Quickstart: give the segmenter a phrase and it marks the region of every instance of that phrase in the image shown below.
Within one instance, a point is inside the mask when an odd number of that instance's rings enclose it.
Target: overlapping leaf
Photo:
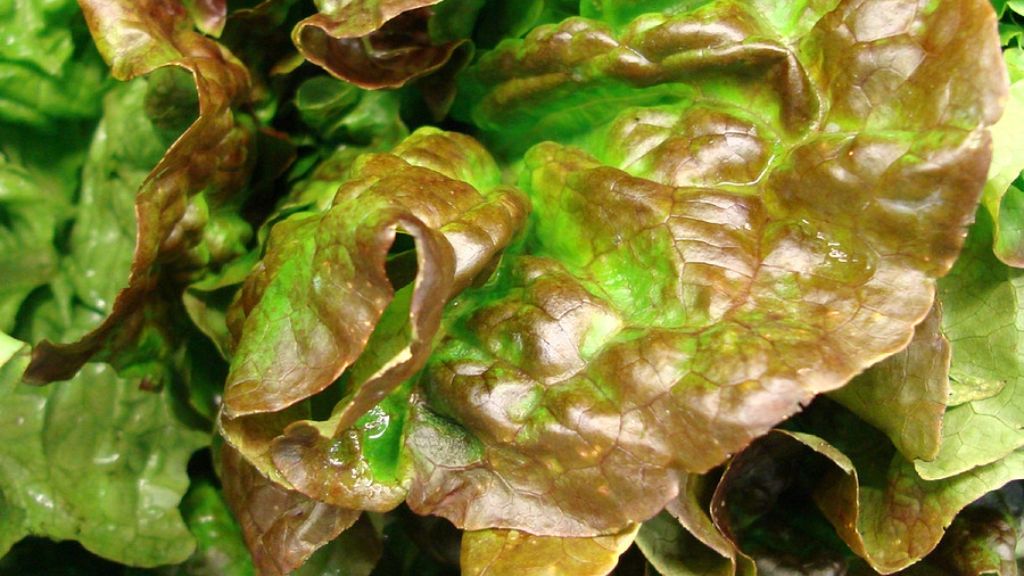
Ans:
[[[764,489],[757,486],[788,481],[778,471],[794,468],[807,471],[812,454],[828,463],[829,472],[808,475],[815,501],[849,547],[880,573],[891,574],[914,564],[934,550],[957,513],[967,505],[1010,481],[1024,476],[1024,460],[1016,452],[994,463],[943,480],[931,481],[920,478],[911,462],[898,453],[880,434],[841,409],[819,406],[795,425],[800,428],[816,431],[821,437],[804,433],[774,432],[759,441],[730,464],[716,492],[715,513],[723,516],[736,509],[736,502],[726,502]]]
[[[317,550],[335,538],[358,519],[360,512],[344,509],[313,501],[301,494],[287,489],[265,477],[231,446],[224,446],[222,454],[225,496],[241,526],[246,543],[253,556],[253,561],[260,573],[273,576],[288,574],[302,565]]]
[[[28,357],[0,367],[0,394],[3,398],[0,413],[0,435],[4,448],[0,453],[0,490],[4,520],[0,538],[3,551],[26,534],[76,540],[97,554],[131,565],[152,566],[185,561],[195,548],[195,541],[184,524],[177,506],[189,483],[184,469],[191,453],[208,441],[208,434],[192,429],[178,418],[178,408],[169,388],[157,393],[140,390],[137,381],[119,378],[109,366],[89,363],[73,380],[44,388],[29,387],[18,381]],[[36,314],[60,323],[57,307],[50,304]],[[75,323],[87,326],[91,315],[77,308]]]
[[[418,270],[408,298],[407,334],[398,338],[409,342],[374,361],[359,374],[368,381],[354,383],[363,388],[381,388],[365,398],[357,392],[351,401],[356,404],[339,425],[342,430],[421,366],[439,322],[442,304],[475,278],[515,233],[527,207],[513,190],[499,185],[497,168],[486,152],[469,137],[423,129],[389,154],[364,156],[336,192],[331,208],[321,214],[298,214],[277,224],[271,232],[265,256],[244,286],[232,328],[238,340],[226,388],[225,405],[227,417],[281,410],[326,388],[360,357],[395,292],[386,270],[388,252],[399,229],[416,239]],[[386,334],[379,339],[397,340]]]
[[[1000,262],[992,252],[993,225],[987,214],[980,212],[977,224],[971,230],[964,253],[949,276],[939,283],[939,298],[943,305],[942,331],[949,340],[953,352],[949,375],[951,390],[950,406],[943,416],[941,447],[935,458],[918,460],[915,465],[919,474],[928,479],[946,478],[996,461],[1024,445],[1020,432],[1024,422],[1024,309],[1024,273]]]
[[[147,301],[168,271],[185,270],[210,262],[210,247],[202,245],[211,206],[226,203],[247,179],[251,137],[248,130],[237,123],[230,107],[246,100],[248,79],[245,69],[224,49],[193,31],[184,9],[174,2],[151,0],[142,5],[134,2],[81,2],[101,55],[110,63],[115,78],[130,79],[167,66],[181,67],[192,75],[198,97],[198,116],[178,138],[143,183],[135,198],[136,242],[127,283],[110,306],[108,316],[97,328],[75,343],[56,345],[45,341],[36,346],[26,376],[31,380],[41,382],[70,378],[89,358],[114,359],[119,349],[137,341],[145,323]],[[164,120],[174,126],[183,120],[176,112],[189,113],[162,106],[172,102],[156,96],[159,113],[171,113]],[[172,93],[180,88],[180,83],[172,72],[164,76]]]
[[[994,249],[998,257],[1006,264],[1020,268],[1024,266],[1024,200],[1024,194],[1016,181],[1024,167],[1024,154],[1018,144],[1019,128],[1024,121],[1024,50],[1019,47],[1006,49],[1004,54],[1011,81],[1010,94],[1003,117],[992,128],[994,153],[983,200],[995,224],[994,239]]]
[[[440,514],[469,529],[496,526],[560,535],[596,535],[652,516],[676,494],[674,470],[704,472],[794,412],[816,394],[840,387],[857,372],[903,347],[932,304],[935,276],[945,273],[955,257],[987,171],[987,138],[982,127],[995,118],[1004,86],[996,80],[987,91],[942,74],[951,100],[931,101],[935,73],[951,66],[999,66],[992,15],[984,4],[942,4],[927,14],[910,10],[896,19],[875,19],[872,4],[844,4],[810,27],[807,41],[791,50],[788,37],[767,29],[745,4],[715,3],[689,14],[646,16],[620,29],[576,18],[505,44],[482,58],[471,77],[486,88],[472,114],[482,128],[522,146],[546,135],[573,133],[579,148],[545,142],[526,153],[522,182],[535,207],[528,257],[508,259],[502,280],[464,298],[422,381],[428,416],[413,419],[407,441],[417,466],[409,504],[420,513]],[[857,75],[888,74],[869,54],[886,49],[895,39],[907,46],[944,41],[975,54],[942,50],[949,62],[931,52],[896,83],[871,82],[868,108]],[[991,41],[985,43],[945,36],[943,23],[956,21]],[[646,105],[610,117],[607,97]],[[710,40],[719,56],[712,59],[702,47]]]
[[[229,320],[238,339],[227,384],[223,428],[229,441],[268,476],[319,499],[347,508],[389,509],[401,502],[405,492],[365,482],[364,474],[400,482],[382,463],[383,472],[365,463],[353,471],[351,458],[394,458],[402,432],[408,389],[395,391],[403,400],[394,409],[394,419],[374,406],[425,363],[445,303],[486,268],[517,231],[528,207],[516,190],[500,185],[496,166],[484,150],[467,137],[425,129],[414,134],[391,153],[362,156],[340,182],[329,208],[323,212],[300,212],[278,223],[271,231],[266,254],[246,283]],[[298,422],[287,413],[273,414],[328,388],[343,373],[344,395],[328,422]],[[415,253],[387,257],[399,229],[415,239]],[[369,444],[365,446],[359,432],[348,428],[357,424],[368,427]],[[383,446],[383,454],[368,449],[374,444]],[[356,489],[358,496],[346,495],[346,489]],[[331,466],[323,466],[329,450]],[[291,423],[286,434],[271,443]],[[351,442],[347,452],[338,446]]]
[[[319,13],[300,22],[293,31],[293,41],[305,58],[322,67],[334,76],[366,88],[393,88],[403,85],[410,80],[435,71],[445,65],[464,44],[464,40],[452,40],[435,44],[430,35],[429,24],[433,13],[431,8],[442,0],[316,0]]]

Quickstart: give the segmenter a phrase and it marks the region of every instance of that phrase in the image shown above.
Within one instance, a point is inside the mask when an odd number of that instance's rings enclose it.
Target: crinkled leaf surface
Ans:
[[[574,538],[540,537],[511,530],[487,530],[466,532],[462,538],[461,566],[462,574],[469,576],[498,576],[520,574],[532,576],[553,575],[603,576],[610,573],[618,562],[619,557],[633,542],[639,526],[633,526],[618,534],[589,538]]]
[[[326,251],[345,244],[352,216],[333,224],[349,196],[361,199],[361,218],[404,197],[402,184],[374,188],[380,164],[397,179],[406,172],[403,149],[358,160],[325,213],[295,213],[273,227],[266,256],[239,299],[233,326],[239,342],[229,383],[225,430],[264,438],[245,456],[307,495],[347,508],[389,509],[404,495],[415,512],[442,515],[465,529],[507,528],[558,536],[596,536],[651,517],[678,494],[681,473],[706,471],[797,410],[816,394],[840,387],[857,372],[904,347],[933,304],[934,280],[952,265],[984,181],[989,155],[985,126],[995,120],[1004,91],[992,14],[984,3],[938,3],[931,11],[909,7],[893,18],[873,3],[822,4],[795,10],[782,5],[717,2],[618,22],[573,18],[500,45],[471,69],[464,87],[471,118],[501,150],[523,150],[544,137],[558,136],[563,143],[540,143],[524,154],[520,182],[535,208],[525,240],[506,254],[494,278],[452,301],[439,343],[412,391],[392,391],[393,405],[366,412],[420,364],[401,360],[426,340],[416,302],[425,279],[449,274],[428,243],[436,224],[417,234],[417,284],[394,293],[384,261],[395,227],[387,224],[366,273],[350,267],[353,250]],[[331,419],[245,432],[251,414],[274,412],[328,388],[339,376],[344,397]],[[961,68],[991,80],[981,86],[949,72]],[[418,189],[428,197],[451,183],[435,178]],[[905,68],[882,64],[893,45]],[[367,297],[338,299],[358,284]],[[392,449],[368,452],[369,438]],[[975,36],[948,33],[952,22]],[[328,305],[341,299],[350,305],[337,312]],[[936,77],[944,84],[943,99],[934,91]],[[365,301],[367,313],[350,321]]]
[[[452,294],[469,283],[511,238],[525,214],[526,204],[512,189],[500,186],[497,169],[487,152],[469,137],[423,128],[390,153],[364,156],[352,170],[352,176],[340,183],[330,208],[322,213],[299,213],[277,224],[271,232],[265,256],[243,287],[232,326],[238,340],[226,388],[225,405],[227,417],[278,411],[326,388],[359,357],[395,292],[387,273],[387,254],[399,229],[416,240],[418,271],[409,297],[407,335],[397,339],[409,341],[362,374],[367,380],[358,385],[338,426],[344,429],[421,366],[439,322],[442,305]]]
[[[163,276],[174,277],[166,271],[186,269],[210,262],[209,247],[202,244],[211,206],[227,201],[247,179],[250,132],[236,122],[230,107],[247,99],[248,77],[244,68],[223,47],[191,30],[191,22],[182,6],[156,0],[141,2],[82,2],[82,7],[99,51],[110,64],[115,78],[130,79],[169,65],[191,72],[198,100],[198,119],[179,118],[173,105],[181,84],[172,73],[159,75],[167,90],[156,95],[156,113],[171,113],[162,121],[188,126],[146,178],[135,197],[136,241],[126,286],[121,289],[102,324],[75,343],[57,345],[45,341],[36,346],[25,377],[30,381],[45,382],[71,377],[85,361],[93,357],[109,360],[116,357],[118,350],[138,340],[147,315],[146,306]]]
[[[190,454],[208,441],[208,434],[190,428],[177,417],[179,408],[168,387],[160,392],[140,391],[138,382],[119,378],[109,366],[89,363],[73,380],[42,389],[21,384],[18,372],[4,368],[0,382],[3,408],[0,412],[0,491],[4,503],[4,527],[21,529],[21,535],[32,534],[58,539],[75,539],[97,554],[129,565],[152,566],[185,561],[196,546],[177,508],[189,482],[185,470]],[[77,322],[86,325],[95,320],[79,309]]]
[[[942,331],[949,340],[953,352],[950,373],[952,404],[943,418],[942,443],[937,457],[932,461],[917,460],[914,465],[924,478],[935,479],[949,477],[995,461],[1024,444],[1021,430],[1024,425],[1024,279],[1024,272],[1006,265],[997,259],[991,249],[993,225],[987,213],[979,211],[978,222],[971,229],[966,248],[950,275],[939,282],[939,297],[943,306]]]
[[[290,0],[230,3],[220,0],[81,1],[98,46],[119,79],[147,75],[109,93],[77,194],[77,151],[63,160],[59,185],[53,188],[0,126],[0,145],[17,195],[48,200],[17,205],[7,268],[37,271],[0,286],[0,317],[24,340],[88,307],[88,321],[50,334],[76,344],[38,346],[28,375],[39,381],[71,377],[89,358],[110,361],[122,376],[90,364],[73,381],[50,390],[2,386],[87,426],[124,425],[108,403],[135,397],[126,374],[173,373],[168,360],[187,367],[152,397],[177,408],[179,385],[211,420],[219,404],[221,356],[232,360],[219,430],[226,436],[224,488],[259,571],[369,573],[389,522],[361,510],[388,511],[405,500],[416,513],[441,515],[466,529],[464,567],[469,574],[540,571],[606,573],[644,520],[639,542],[665,571],[734,574],[838,571],[847,548],[814,532],[828,523],[796,506],[751,518],[709,512],[701,475],[755,442],[731,463],[724,487],[771,442],[832,473],[816,494],[850,546],[888,572],[928,551],[966,500],[1018,474],[1015,405],[1013,277],[987,250],[991,242],[1006,262],[1018,229],[1013,107],[996,134],[996,159],[985,198],[996,222],[971,236],[967,258],[939,288],[948,316],[931,316],[935,283],[957,256],[987,170],[990,125],[1006,99],[993,18],[983,0],[751,0],[445,0],[323,0],[293,31],[299,50],[330,73],[366,87],[413,85],[399,92],[366,92],[296,65],[284,30],[311,12],[312,4]],[[52,119],[94,117],[103,85],[95,54],[74,45],[82,30],[68,0],[47,0],[0,16],[19,25],[0,52],[0,74],[16,70],[0,90],[0,117],[54,132]],[[69,506],[88,546],[145,565],[186,551],[191,541],[173,510],[183,486],[158,493],[167,549],[132,532],[90,540],[93,520],[123,510],[121,485]],[[811,400],[896,352],[837,395],[889,435],[817,436],[768,431]],[[218,549],[237,556],[240,536],[209,487],[199,485],[182,508],[201,546],[182,570],[227,570]],[[1006,531],[986,516],[960,518],[929,568],[986,571]],[[9,488],[0,465],[0,549],[37,528],[41,493]],[[112,464],[81,447],[99,436],[57,425],[44,455],[94,458],[88,472],[46,477],[65,492]],[[452,558],[428,545],[381,566],[384,573],[440,573]],[[441,122],[458,84],[457,117],[498,159],[472,138],[427,128],[398,143],[424,115]],[[181,431],[145,461],[177,457],[190,445],[177,414],[164,418]],[[288,177],[280,177],[295,150],[277,130],[294,128],[302,159]],[[967,414],[992,438],[982,451],[965,427]],[[951,396],[945,382],[944,335],[953,348]],[[490,50],[466,72],[471,39]],[[63,207],[78,199],[75,226],[65,235]],[[943,447],[932,464],[938,445],[938,418],[949,403]],[[28,360],[19,351],[0,373],[14,375]],[[264,157],[261,143],[277,139],[280,162]],[[769,477],[818,478],[768,465]],[[252,70],[193,28],[222,39]],[[64,83],[78,99],[51,98],[51,87]],[[950,477],[932,483],[919,477],[929,465]],[[182,291],[190,318],[214,344],[183,323]],[[980,309],[999,318],[985,326],[969,317]],[[142,400],[130,413],[159,423]],[[409,532],[444,540],[436,517],[431,529]],[[25,108],[33,93],[53,111]],[[263,223],[255,251],[250,232]],[[736,503],[739,512],[764,493]]]
[[[932,305],[935,277],[946,272],[955,258],[984,181],[989,155],[984,126],[996,119],[1004,90],[992,12],[985,2],[939,3],[929,10],[906,4],[895,18],[878,3],[849,2],[788,13],[787,28],[778,31],[749,3],[715,2],[691,12],[648,15],[621,26],[574,18],[498,46],[470,70],[464,92],[473,122],[511,151],[551,136],[577,144],[538,143],[526,153],[520,182],[535,207],[523,257],[506,256],[498,281],[463,296],[422,378],[424,406],[413,419],[406,440],[417,467],[408,502],[416,512],[443,515],[464,528],[507,527],[541,534],[592,535],[653,516],[678,492],[677,471],[709,470],[818,394],[840,387],[856,373],[904,347]],[[969,81],[947,73],[957,68],[972,70]],[[979,71],[992,82],[978,90]],[[968,35],[949,34],[954,21]]]

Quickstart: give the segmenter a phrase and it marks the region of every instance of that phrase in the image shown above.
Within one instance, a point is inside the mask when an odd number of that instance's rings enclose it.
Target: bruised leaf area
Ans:
[[[1024,287],[1020,78],[1024,78],[1018,3],[977,0],[344,0],[57,0],[1,7],[0,161],[0,573],[72,573],[200,575],[732,575],[1017,574],[1024,516]]]

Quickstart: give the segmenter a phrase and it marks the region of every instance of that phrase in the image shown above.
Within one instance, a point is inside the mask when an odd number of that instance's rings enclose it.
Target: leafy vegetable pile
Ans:
[[[1021,3],[977,0],[153,0],[9,0],[0,8],[0,510],[0,573],[23,574],[563,574],[1016,574],[1024,549],[1024,431],[1024,146],[1024,17]]]

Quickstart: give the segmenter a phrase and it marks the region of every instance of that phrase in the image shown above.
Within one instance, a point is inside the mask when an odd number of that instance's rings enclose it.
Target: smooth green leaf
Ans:
[[[131,572],[126,576],[254,576],[255,572],[239,526],[232,516],[219,489],[207,481],[194,481],[181,504],[182,513],[190,531],[196,539],[197,546],[194,554],[181,564],[163,567],[149,572],[141,570]]]

